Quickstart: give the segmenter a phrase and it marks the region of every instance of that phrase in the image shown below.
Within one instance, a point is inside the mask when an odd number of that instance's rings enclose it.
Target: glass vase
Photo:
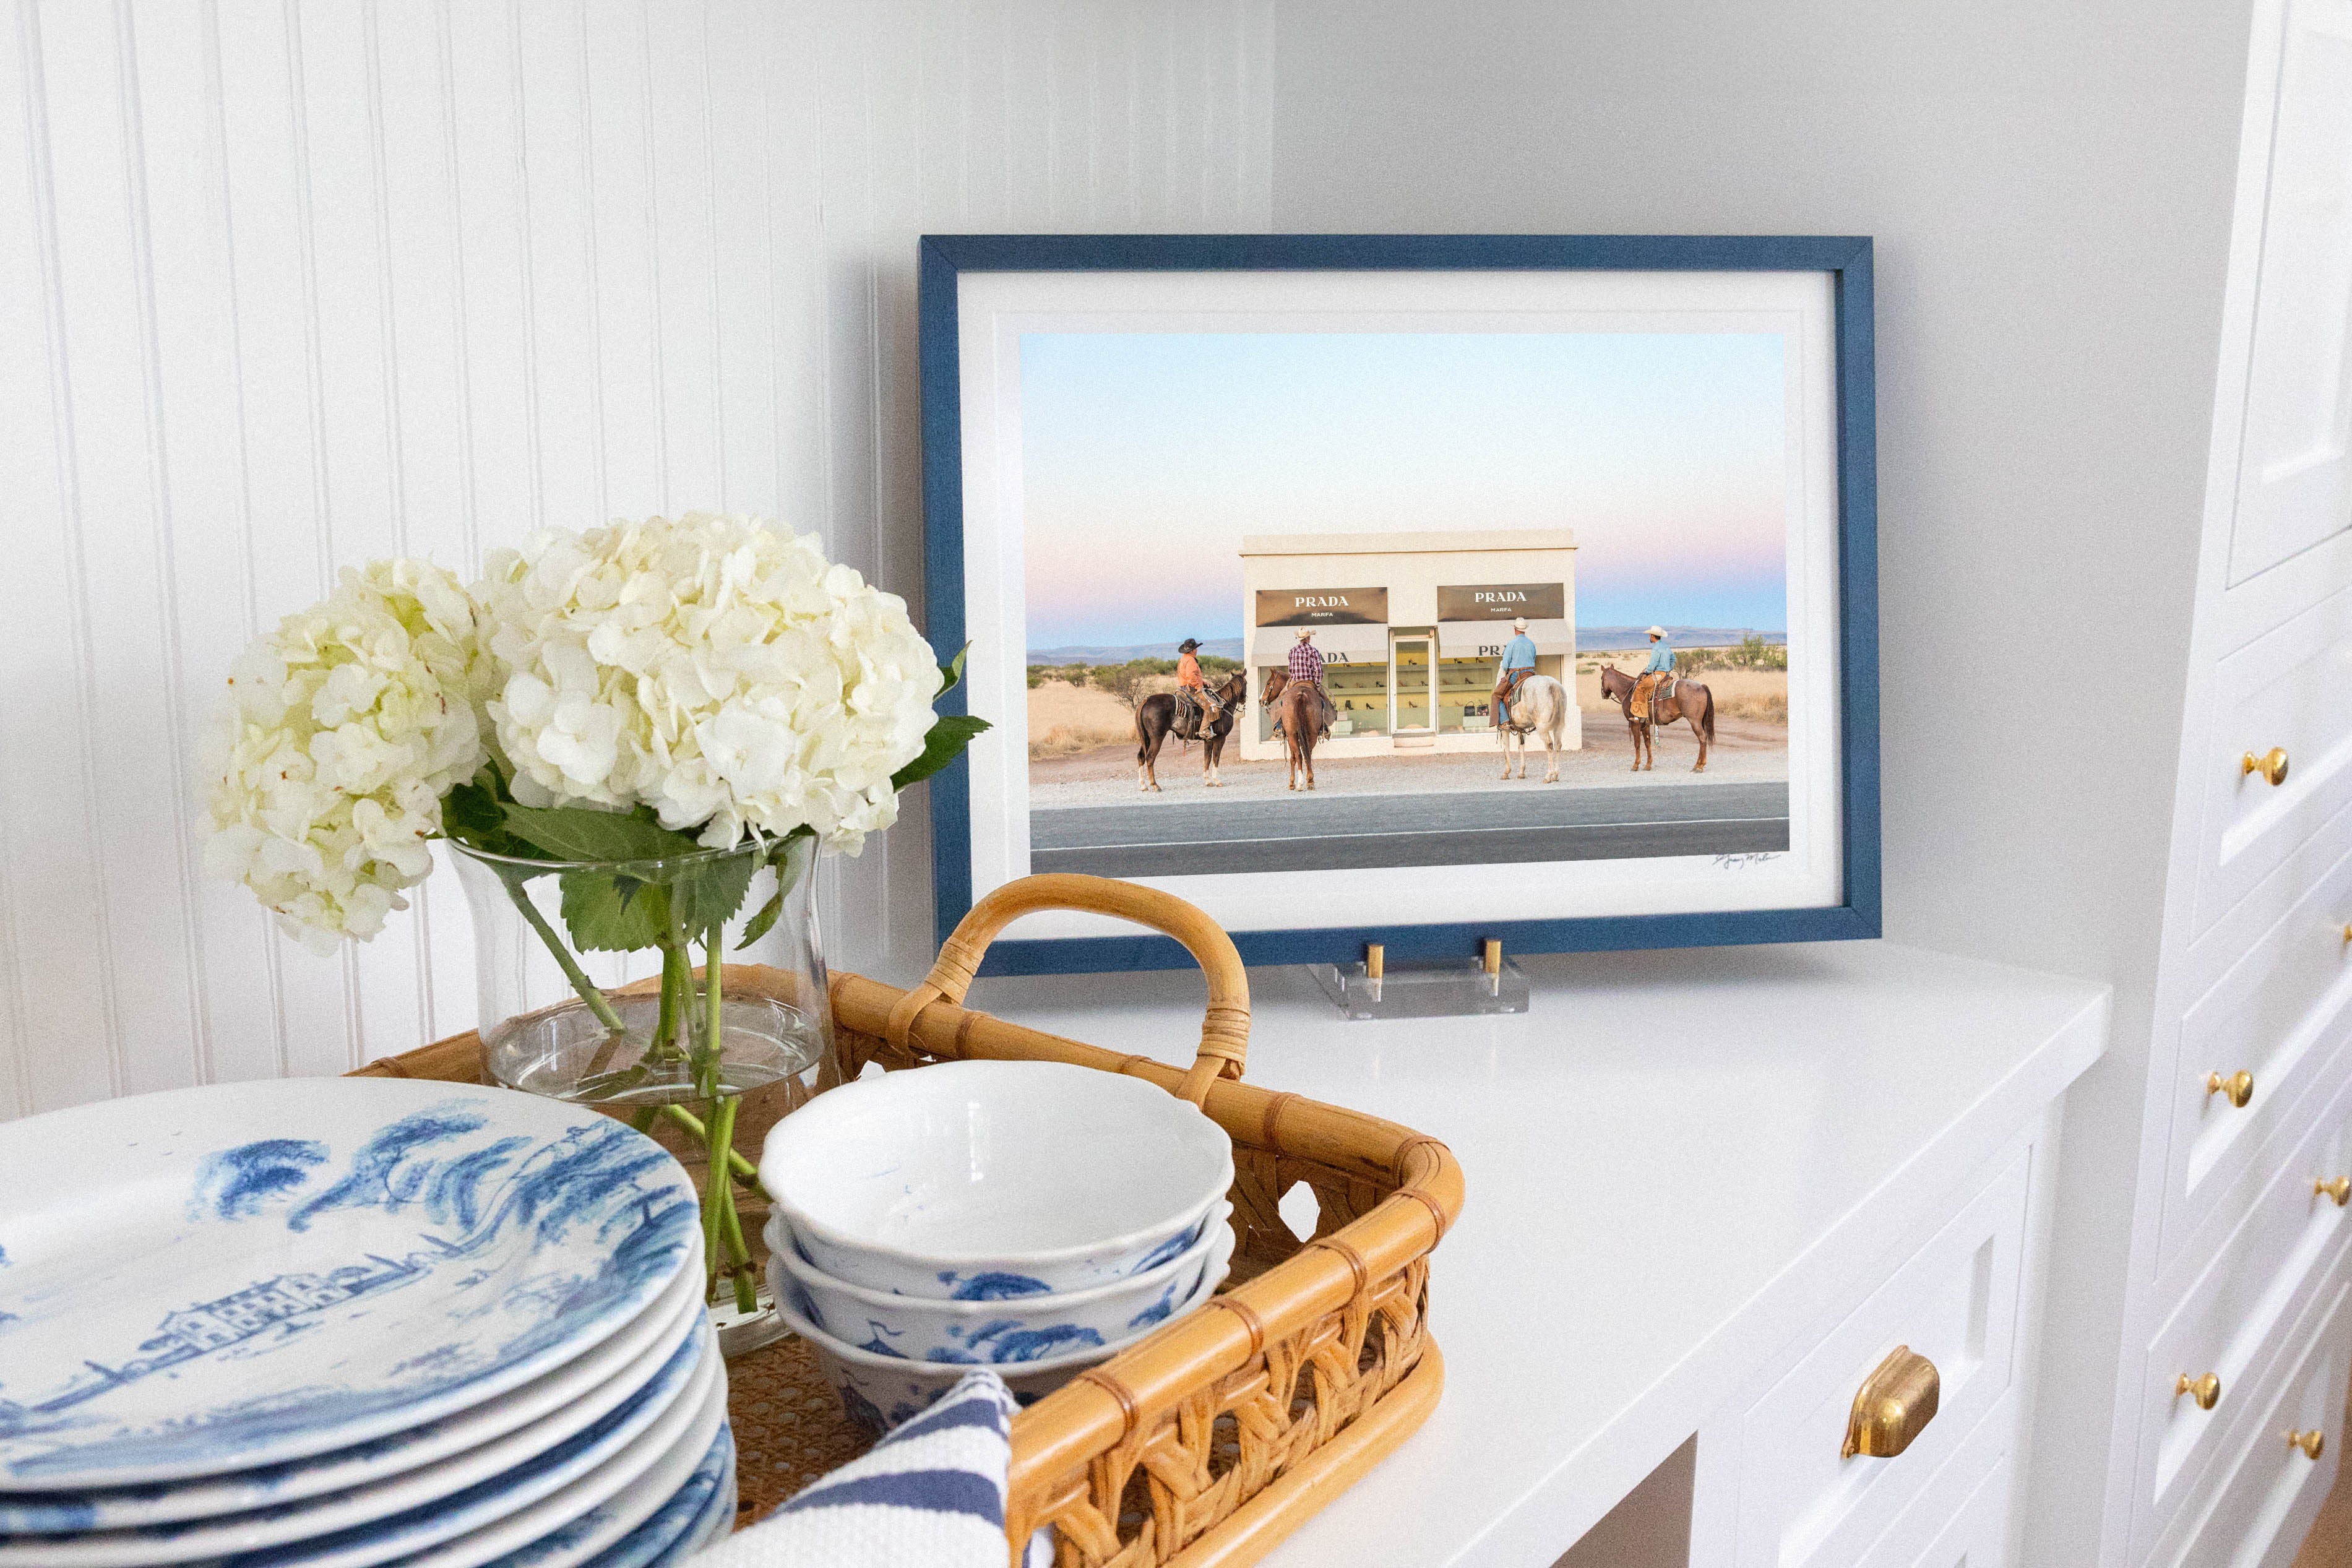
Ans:
[[[480,1032],[490,1078],[509,1087],[601,1110],[657,1138],[690,1169],[701,1192],[709,1297],[724,1351],[737,1355],[782,1335],[782,1323],[768,1310],[760,1229],[768,1205],[756,1184],[756,1157],[769,1126],[809,1098],[833,1049],[827,977],[814,900],[814,841],[805,837],[657,860],[557,862],[501,857],[452,843],[476,928]]]

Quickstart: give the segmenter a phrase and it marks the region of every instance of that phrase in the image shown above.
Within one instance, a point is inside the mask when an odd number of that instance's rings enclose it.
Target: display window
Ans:
[[[1475,731],[1492,729],[1491,697],[1499,671],[1499,658],[1448,658],[1440,660],[1438,685],[1438,728],[1441,732]]]

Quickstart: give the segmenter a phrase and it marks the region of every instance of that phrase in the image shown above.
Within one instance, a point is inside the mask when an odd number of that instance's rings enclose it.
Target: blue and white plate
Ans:
[[[646,1521],[689,1479],[727,1425],[724,1369],[700,1405],[683,1425],[671,1426],[665,1441],[649,1432],[642,1446],[655,1454],[621,1456],[565,1490],[473,1533],[398,1561],[402,1568],[580,1568]],[[309,1566],[309,1557],[274,1560]]]
[[[219,1085],[97,1103],[0,1125],[0,1490],[76,1490],[219,1475],[347,1447],[488,1402],[583,1352],[636,1319],[694,1258],[698,1201],[688,1174],[653,1141],[594,1112],[504,1089],[400,1079],[316,1079]],[[57,1180],[58,1150],[74,1151],[74,1180]]]
[[[463,1485],[454,1476],[496,1473],[548,1448],[593,1422],[651,1377],[707,1319],[698,1243],[696,1258],[640,1318],[588,1352],[498,1400],[347,1449],[206,1480],[77,1493],[0,1494],[0,1536],[135,1528],[252,1510],[434,1471],[445,1488]]]
[[[684,1560],[719,1538],[732,1523],[736,1510],[735,1452],[730,1426],[724,1426],[685,1485],[642,1523],[579,1568],[661,1568]],[[522,1554],[514,1554],[491,1568],[526,1568]],[[531,1560],[528,1568],[540,1568],[536,1560]]]
[[[0,1563],[42,1568],[131,1568],[221,1559],[293,1543],[305,1562],[357,1564],[385,1560],[459,1535],[549,1496],[624,1450],[676,1404],[693,1410],[719,1374],[715,1336],[706,1322],[650,1376],[583,1428],[511,1465],[486,1467],[471,1453],[396,1478],[387,1484],[213,1520],[0,1542]]]

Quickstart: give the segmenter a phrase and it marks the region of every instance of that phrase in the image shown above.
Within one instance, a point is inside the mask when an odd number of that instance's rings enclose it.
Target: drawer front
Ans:
[[[2290,1377],[2259,1418],[2231,1432],[2236,1451],[2222,1487],[2179,1547],[2153,1559],[2172,1568],[2287,1568],[2333,1482],[2344,1434],[2340,1428],[2346,1404],[2347,1295],[2340,1287],[2316,1331],[2302,1342]],[[2289,1435],[2315,1430],[2325,1435],[2324,1451],[2315,1460],[2289,1441]]]
[[[2138,1474],[2146,1489],[2152,1526],[2167,1518],[2208,1466],[2238,1412],[2267,1391],[2256,1385],[2281,1338],[2330,1279],[2348,1213],[2315,1188],[2318,1182],[2345,1173],[2347,1151],[2347,1112],[2352,1112],[2352,1086],[2347,1086],[2292,1150],[2273,1161],[2272,1177],[2151,1342],[2145,1370]],[[2220,1394],[2210,1411],[2179,1388],[2181,1377],[2195,1382],[2210,1374],[2219,1381]]]
[[[2011,1387],[2020,1270],[2032,1150],[2022,1151],[1947,1225],[1748,1412],[1741,1421],[1738,1563],[1744,1568],[1850,1568],[1874,1546]],[[1940,1385],[1937,1414],[1904,1453],[1892,1458],[1841,1457],[1854,1396],[1869,1374],[1899,1345],[1934,1363]]]
[[[2216,1203],[2238,1186],[2249,1161],[2283,1126],[2352,1030],[2352,948],[2343,934],[2352,917],[2352,852],[2336,859],[2263,936],[2184,1016],[2170,1078],[2171,1127],[2167,1147],[2168,1198],[2160,1226],[2161,1267],[2168,1270],[2185,1243],[2205,1226]],[[2228,1086],[2242,1072],[2251,1079],[2251,1095],[2242,1108]]]
[[[2212,698],[2211,740],[2197,764],[2207,770],[2201,814],[2196,931],[2205,931],[2352,795],[2352,591],[2345,589],[2224,659],[2217,668]],[[2287,766],[2279,783],[2272,784],[2258,763],[2274,752],[2284,752]]]
[[[2012,1487],[2010,1461],[2005,1456],[1961,1504],[1928,1547],[1903,1563],[1903,1568],[2002,1568],[2009,1561],[2008,1544],[2010,1504]]]

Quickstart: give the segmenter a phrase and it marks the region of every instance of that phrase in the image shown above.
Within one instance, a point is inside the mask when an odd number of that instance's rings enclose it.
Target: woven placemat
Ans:
[[[729,1363],[729,1408],[738,1452],[738,1529],[759,1519],[820,1476],[865,1453],[869,1444],[847,1421],[835,1391],[826,1384],[807,1342],[796,1335]]]

